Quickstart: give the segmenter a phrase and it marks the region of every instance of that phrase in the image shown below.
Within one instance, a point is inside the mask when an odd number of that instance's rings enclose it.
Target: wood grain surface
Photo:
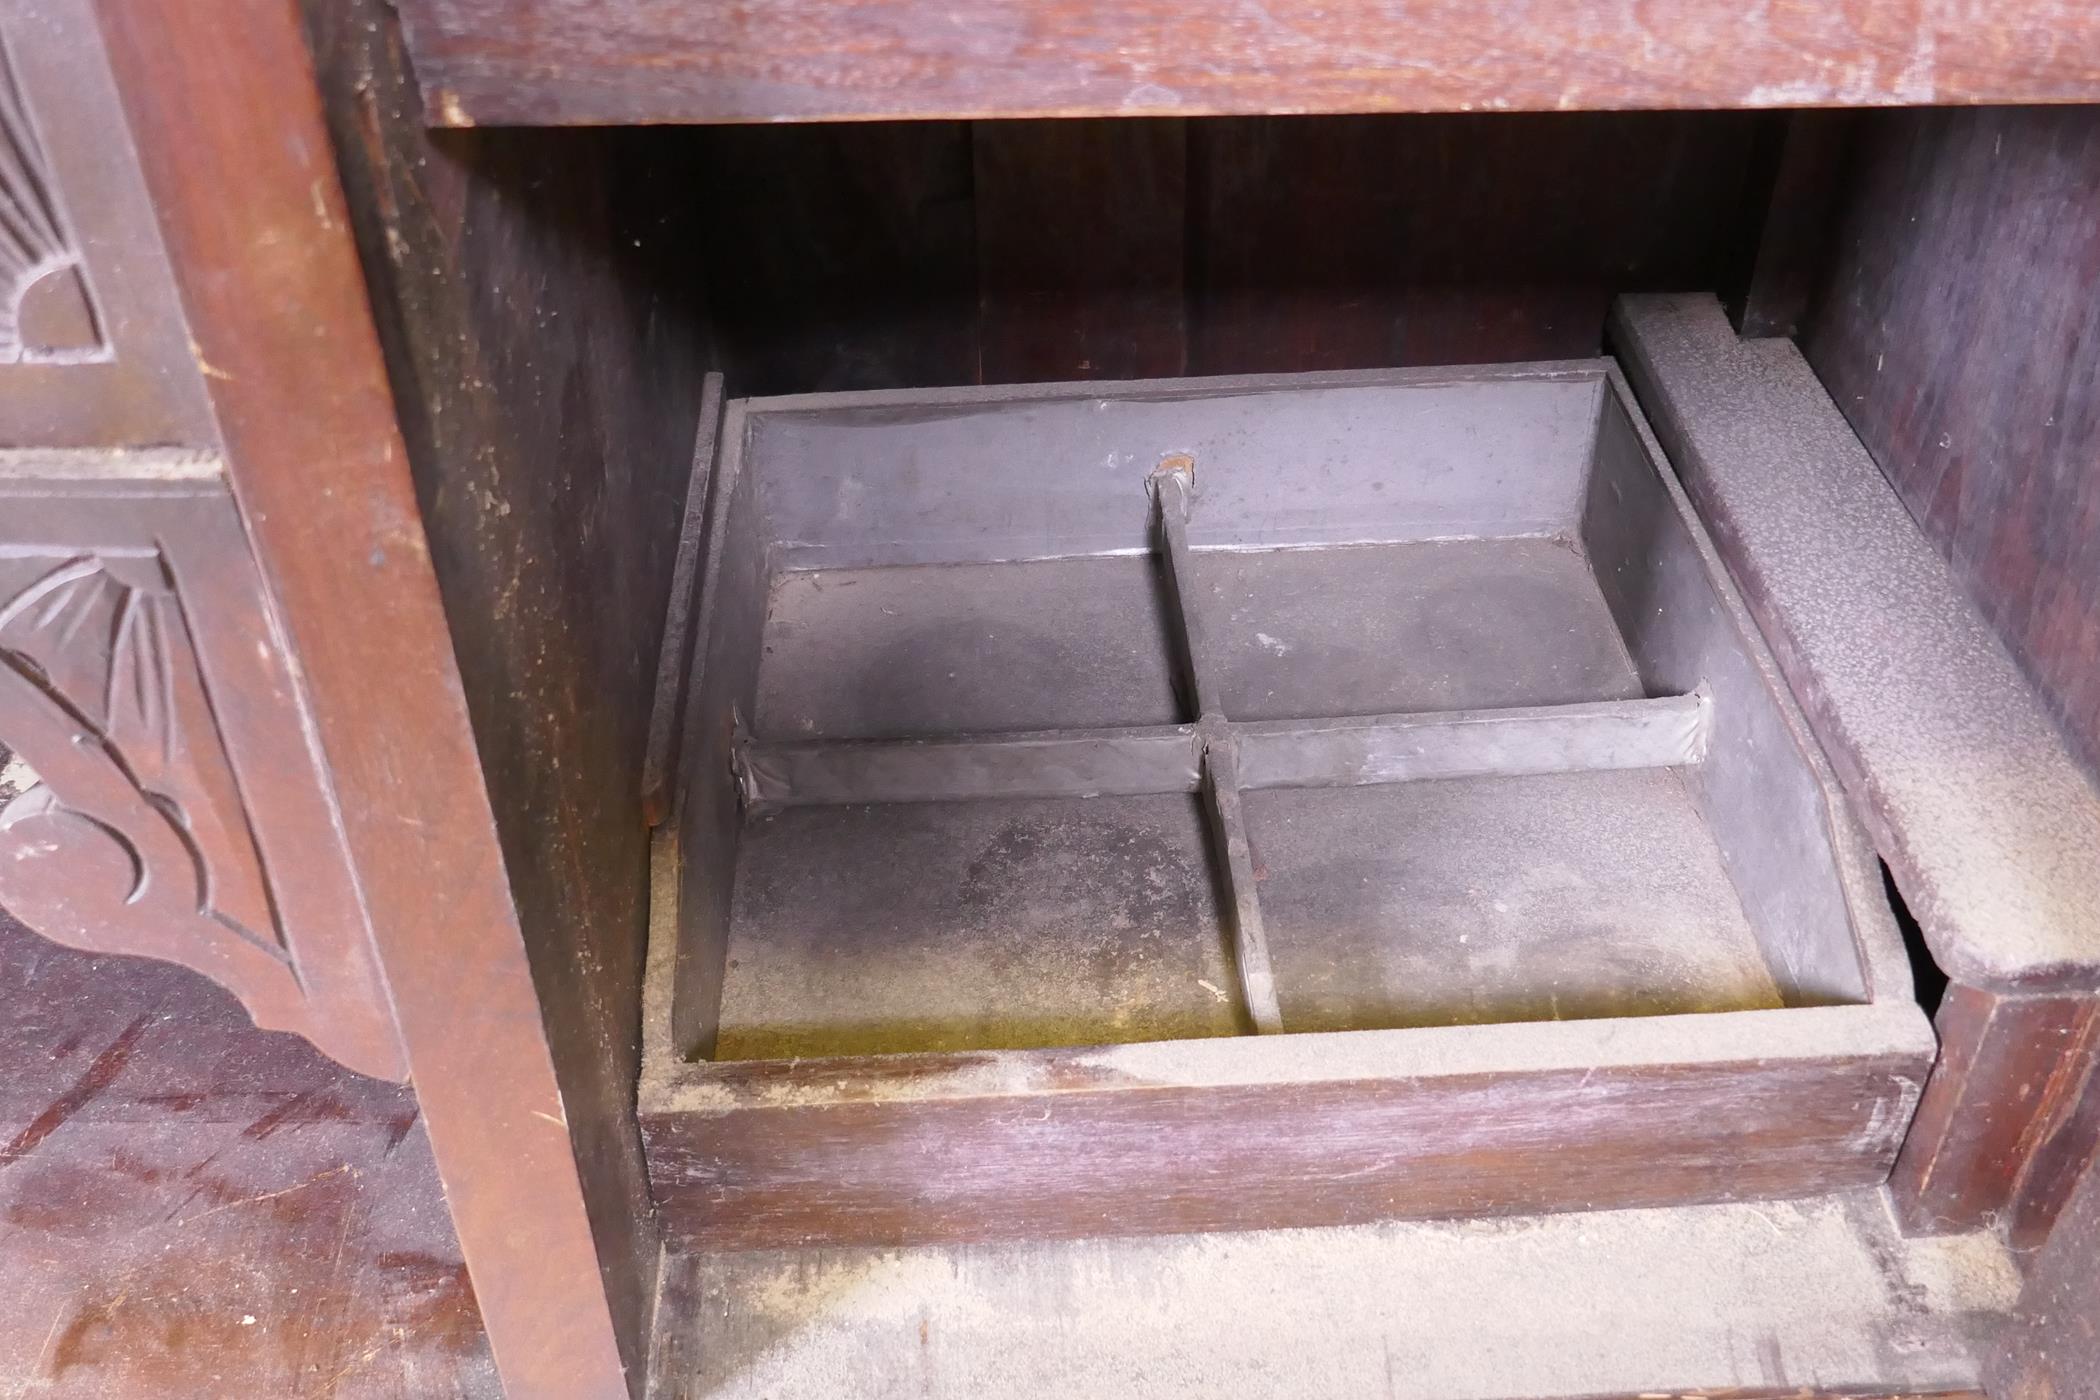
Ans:
[[[666,1237],[688,1247],[767,1248],[816,1243],[877,1245],[1310,1226],[1379,1219],[1453,1217],[1783,1197],[1878,1183],[1887,1175],[1931,1050],[1916,1008],[1890,1005],[1659,1018],[1192,1041],[1153,1046],[666,1066],[643,1090],[642,1124]]]
[[[1186,370],[1187,139],[1182,121],[1059,121],[983,123],[971,127],[981,338],[979,377],[983,382],[1021,382],[1075,377],[1117,379],[1176,375]]]
[[[683,148],[652,132],[427,132],[392,18],[383,6],[330,2],[305,7],[321,85],[446,619],[578,1164],[631,1374],[638,1374],[655,1253],[634,1111],[646,873],[640,787],[657,663],[707,367],[706,325],[687,238]]]
[[[18,759],[0,779],[0,904],[43,935],[80,949],[166,958],[203,972],[238,996],[261,1027],[298,1031],[346,1066],[381,1078],[406,1079],[409,1071],[324,766],[310,739],[294,663],[273,631],[269,596],[224,480],[112,479],[135,454],[112,454],[90,479],[0,477],[0,740]]]
[[[2094,1278],[2100,1270],[2100,1171],[2087,1170],[2051,1237],[2030,1262],[2027,1279],[2010,1323],[1997,1329],[1985,1354],[1984,1377],[1993,1400],[2078,1400],[2100,1392],[2100,1310],[2093,1306]]]
[[[1578,358],[1598,354],[1610,297],[1620,289],[1738,286],[1751,272],[1741,230],[1767,218],[1771,180],[1755,165],[1766,114],[1650,112],[1528,116],[1023,122],[944,122],[697,128],[670,134],[656,188],[704,195],[691,248],[707,285],[707,308],[731,395]]]
[[[611,1400],[630,1394],[620,1342],[638,1346],[632,1315],[618,1320],[601,1279],[600,1234],[616,1285],[635,1291],[635,1218],[616,1205],[587,1206],[580,1154],[608,1140],[581,1075],[618,1072],[600,1059],[555,1061],[479,756],[307,46],[294,0],[245,0],[203,9],[179,0],[108,0],[100,16],[227,450],[230,476],[304,682],[315,736],[328,761],[420,1105],[509,1395]]]
[[[2044,1242],[2078,1177],[2093,1159],[2100,1136],[2100,1094],[2093,1093],[2092,1076],[2100,1033],[2100,1005],[2090,996],[2005,997],[1957,984],[1950,986],[1935,1021],[1943,1049],[1890,1180],[1891,1201],[1905,1230],[1929,1234],[2002,1227],[2015,1247],[2032,1248]]]
[[[433,118],[454,125],[872,118],[1816,106],[2091,100],[2100,94],[2100,15],[2080,0],[1777,0],[1750,6],[1722,0],[1575,0],[1549,5],[1430,0],[1329,4],[1313,0],[1225,0],[1201,6],[1163,0],[970,0],[933,10],[902,0],[740,0],[704,8],[681,0],[409,0],[403,6]]]
[[[1752,161],[1763,117],[1741,113],[1594,113],[1578,115],[1452,115],[1403,120],[1373,117],[1254,118],[1189,123],[1189,372],[1203,374],[1495,362],[1582,357],[1598,353],[1609,302],[1616,291],[1719,286],[1741,276],[1740,223],[1763,210]]]
[[[345,1071],[294,1036],[256,1030],[234,998],[191,971],[142,959],[94,956],[55,946],[0,915],[0,1147],[0,1268],[10,1300],[0,1319],[0,1391],[52,1400],[144,1400],[148,1397],[280,1396],[316,1400],[499,1400],[500,1386],[413,1092]]]
[[[2043,695],[2092,776],[2100,778],[2100,450],[2100,127],[2100,108],[1870,114],[1863,119],[1854,177],[1819,305],[1801,341],[1808,359],[1900,495]]]

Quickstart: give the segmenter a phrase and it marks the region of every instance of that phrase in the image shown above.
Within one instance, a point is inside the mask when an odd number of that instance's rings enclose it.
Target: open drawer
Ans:
[[[640,1111],[653,1188],[672,1236],[737,1246],[1236,1228],[1783,1196],[1876,1182],[1886,1176],[1934,1052],[1872,854],[1615,366],[1588,361],[1497,368],[800,396],[730,404],[713,473],[678,816],[660,849]]]

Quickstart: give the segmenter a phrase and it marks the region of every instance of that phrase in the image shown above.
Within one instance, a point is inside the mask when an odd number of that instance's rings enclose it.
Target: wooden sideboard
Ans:
[[[933,25],[911,4],[691,6],[655,0],[257,0],[0,0],[0,907],[55,941],[185,964],[227,988],[261,1027],[300,1034],[350,1070],[414,1087],[507,1394],[581,1400],[641,1394],[663,1244],[638,1122],[656,779],[644,791],[667,616],[680,654],[702,505],[685,500],[715,369],[735,394],[1641,354],[1663,330],[1619,292],[1718,290],[1746,334],[1798,336],[1778,412],[1829,428],[1830,462],[1884,474],[1924,531],[1896,551],[1990,624],[1973,635],[1989,682],[2020,686],[2050,790],[2076,809],[2100,744],[2100,555],[2094,229],[2100,219],[2100,107],[2011,105],[2100,103],[2100,18],[2068,0],[1874,6],[1577,3],[1562,7],[1080,4],[964,5]],[[2050,1236],[2099,1139],[2100,951],[2076,909],[1998,929],[1956,890],[1931,785],[1886,784],[1889,725],[1870,690],[1814,690],[1858,634],[1823,629],[1815,571],[1744,580],[1751,606],[1952,985],[1936,1014],[1943,1052],[1891,1186],[1908,1229],[1996,1229],[2041,1255],[2023,1336],[2064,1338],[2065,1279],[2094,1264],[2090,1199]],[[1726,433],[1677,408],[1657,428],[1740,579],[1745,536],[1769,527]],[[2068,1396],[2100,1361],[2077,1336],[2000,1369]],[[1651,414],[1726,396],[1652,369],[1634,377]],[[1978,111],[1765,112],[1944,103]],[[689,128],[850,118],[868,125]]]

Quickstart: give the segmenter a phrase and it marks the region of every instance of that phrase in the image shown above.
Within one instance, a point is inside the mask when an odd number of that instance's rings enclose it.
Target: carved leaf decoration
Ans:
[[[76,240],[71,236],[58,201],[54,175],[30,115],[10,57],[0,43],[0,363],[74,363],[103,357],[106,347]]]
[[[70,909],[94,905],[78,896],[82,861],[104,871],[106,881],[129,866],[119,912],[207,922],[220,942],[228,936],[291,971],[261,863],[174,592],[155,557],[82,557],[49,566],[0,607],[0,726],[40,783],[0,808],[0,850],[15,847],[16,868],[0,872],[0,892],[12,906],[24,902],[25,862],[64,851],[74,890],[45,891]],[[77,914],[47,910],[39,920],[18,906],[16,912],[60,941],[73,941],[49,923],[69,924]]]

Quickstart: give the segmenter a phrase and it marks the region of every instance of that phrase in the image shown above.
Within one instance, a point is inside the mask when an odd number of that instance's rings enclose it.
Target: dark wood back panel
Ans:
[[[706,280],[727,363],[731,394],[974,382],[977,370],[975,221],[969,127],[962,123],[932,123],[799,127],[700,128],[679,132],[700,174],[689,195],[706,209],[691,255]]]
[[[683,132],[705,177],[694,195],[709,207],[701,247],[733,392],[750,393],[1501,361],[1598,354],[1609,300],[1617,291],[1735,286],[1748,272],[1744,227],[1756,228],[1770,180],[1752,156],[1770,114],[1673,113],[975,122],[711,128]]]
[[[1768,118],[1749,114],[1591,114],[1220,120],[1191,124],[1192,371],[1214,373],[1490,362],[1597,355],[1610,298],[1618,291],[1707,288],[1735,274],[1739,225],[1750,205],[1753,135]]]
[[[2030,108],[1879,113],[1862,118],[1847,205],[1821,297],[1802,339],[1808,358],[1894,485],[2044,695],[2089,772],[2100,775],[2100,108]]]
[[[698,266],[679,211],[696,206],[689,145],[647,131],[427,133],[390,12],[383,4],[311,3],[306,16],[421,509],[615,1318],[632,1376],[638,1376],[656,1263],[650,1210],[634,1119],[648,875],[639,787],[654,674],[707,357],[703,320],[683,273]]]

